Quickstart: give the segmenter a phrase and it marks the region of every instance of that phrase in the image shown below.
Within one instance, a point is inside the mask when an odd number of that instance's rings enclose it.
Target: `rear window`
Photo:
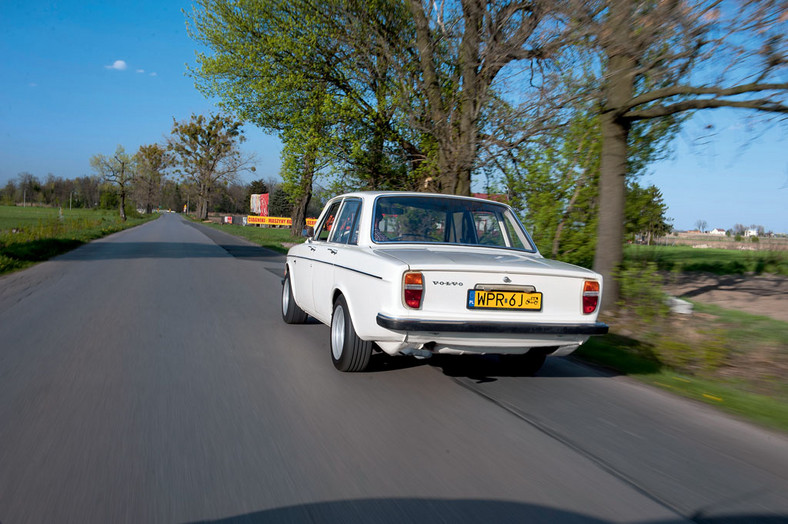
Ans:
[[[428,243],[481,245],[529,251],[536,251],[527,235],[509,207],[498,203],[447,197],[430,196],[384,196],[377,199],[374,212],[372,238],[377,243]]]

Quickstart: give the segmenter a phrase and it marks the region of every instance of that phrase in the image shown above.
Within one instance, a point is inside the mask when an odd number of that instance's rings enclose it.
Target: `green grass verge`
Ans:
[[[286,253],[289,248],[282,244],[301,243],[305,241],[305,237],[292,237],[290,228],[272,228],[223,224],[208,223],[206,222],[202,224],[236,236],[244,238],[263,247],[282,253]]]
[[[599,337],[593,337],[574,354],[581,359],[632,377],[651,385],[694,400],[702,402],[739,417],[772,429],[788,432],[788,392],[777,398],[745,391],[748,385],[740,381],[702,378],[674,371],[654,358],[648,345],[633,339],[612,334]]]
[[[116,211],[100,210],[64,210],[61,219],[60,211],[55,208],[23,208],[12,206],[0,206],[0,274],[16,271],[64,253],[90,241],[143,223],[157,217],[157,215],[131,218],[122,223]]]
[[[770,273],[788,276],[788,252],[782,251],[747,251],[720,249],[696,249],[685,246],[658,246],[626,245],[625,250],[625,260],[635,262],[654,262],[659,270],[666,271],[702,271],[721,275],[730,274],[741,274],[750,272],[759,273]]]

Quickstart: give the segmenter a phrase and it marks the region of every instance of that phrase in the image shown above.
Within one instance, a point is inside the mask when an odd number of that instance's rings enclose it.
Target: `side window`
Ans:
[[[329,240],[333,242],[348,244],[349,243],[353,244],[357,243],[359,222],[358,219],[361,204],[360,200],[352,199],[345,200],[345,201],[338,218],[335,222],[335,226],[332,231]]]
[[[328,238],[333,228],[338,210],[341,202],[337,201],[331,205],[327,211],[323,220],[316,231],[314,239],[320,241],[326,241]]]

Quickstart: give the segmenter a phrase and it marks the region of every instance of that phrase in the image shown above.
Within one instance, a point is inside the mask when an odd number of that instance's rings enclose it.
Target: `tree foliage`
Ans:
[[[642,187],[635,181],[628,183],[626,201],[626,222],[625,231],[632,241],[640,242],[649,245],[655,238],[664,237],[672,231],[672,226],[666,215],[667,211],[667,206],[664,201],[661,191],[655,186]]]
[[[166,170],[171,165],[172,159],[166,148],[157,144],[141,145],[135,156],[137,167],[135,186],[135,199],[144,208],[146,213],[151,213],[154,205],[160,201],[162,185]]]
[[[107,156],[100,154],[93,156],[90,160],[91,168],[105,181],[116,186],[118,191],[118,199],[119,213],[122,221],[126,221],[126,198],[132,187],[137,167],[135,158],[125,152],[125,147],[118,145],[115,152],[112,156]]]
[[[341,166],[368,188],[392,179],[390,172],[402,172],[391,166],[385,150],[398,140],[392,120],[391,95],[385,76],[388,68],[380,57],[350,46],[346,38],[374,14],[380,19],[391,15],[390,2],[324,2],[269,0],[238,2],[201,0],[190,13],[190,35],[214,51],[212,55],[198,54],[199,68],[192,71],[199,89],[208,95],[217,96],[223,106],[263,129],[277,134],[284,144],[282,176],[293,203],[293,231],[300,234],[310,199],[314,177],[330,165]],[[359,44],[359,33],[354,33],[355,43]],[[365,34],[364,40],[369,43],[371,35]]]
[[[524,148],[517,157],[519,164],[509,171],[507,179],[508,191],[512,198],[512,204],[523,212],[524,220],[540,250],[552,257],[589,267],[592,262],[595,239],[597,188],[599,161],[599,124],[593,113],[578,113],[562,132],[550,134]]]
[[[36,203],[48,206],[58,206],[82,208],[87,207],[95,207],[99,201],[100,182],[97,176],[87,176],[68,179],[49,174],[43,183],[34,175],[28,172],[18,173],[17,182],[10,179],[0,191],[0,201],[7,205]]]
[[[449,193],[470,194],[472,172],[486,160],[513,147],[532,131],[534,117],[551,108],[541,96],[549,84],[547,70],[525,67],[545,60],[559,45],[554,37],[551,2],[452,2],[331,0],[318,3],[311,0],[262,0],[241,2],[200,0],[189,16],[191,36],[212,50],[212,54],[198,54],[199,68],[192,70],[199,88],[208,95],[219,97],[225,108],[282,138],[285,154],[301,156],[293,159],[300,171],[287,171],[288,178],[299,172],[306,176],[302,183],[289,184],[296,194],[308,185],[312,157],[323,159],[326,166],[341,170],[344,182],[352,175],[360,187],[391,189],[430,189]],[[508,76],[523,79],[514,91],[524,103],[504,100],[496,85],[502,71],[514,63],[523,64],[508,71]],[[322,155],[302,150],[313,134],[321,135]],[[528,85],[540,84],[538,102],[524,94],[532,89],[520,87],[527,78]]]
[[[197,217],[202,220],[207,219],[209,198],[212,191],[220,184],[226,185],[235,180],[238,173],[249,168],[250,159],[240,153],[238,145],[245,140],[240,122],[231,117],[216,114],[208,118],[202,115],[192,115],[188,121],[180,122],[174,121],[168,149],[174,154],[174,164],[176,171],[186,183],[195,188],[197,199]]]

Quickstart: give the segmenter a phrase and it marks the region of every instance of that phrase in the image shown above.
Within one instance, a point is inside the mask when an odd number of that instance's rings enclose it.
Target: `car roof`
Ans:
[[[421,197],[430,196],[442,198],[452,198],[476,201],[490,202],[498,204],[503,204],[498,201],[469,196],[457,195],[429,192],[399,191],[356,191],[338,195],[332,198],[357,197],[368,199],[373,199],[382,196],[412,196]]]

